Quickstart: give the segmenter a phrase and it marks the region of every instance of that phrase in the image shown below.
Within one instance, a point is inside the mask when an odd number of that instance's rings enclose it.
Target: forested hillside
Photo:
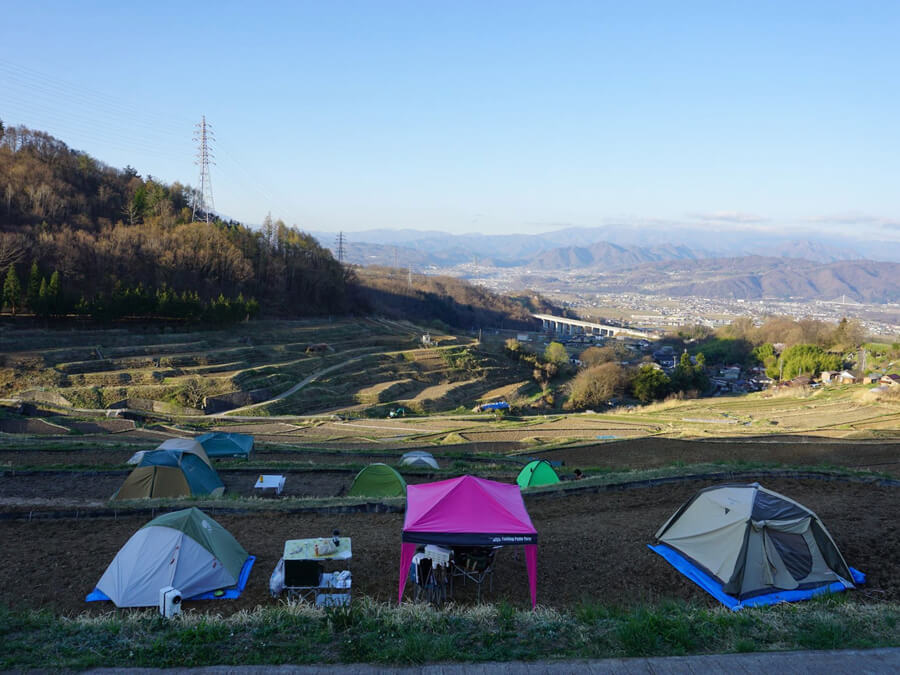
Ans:
[[[150,176],[143,177],[133,168],[115,169],[45,133],[21,127],[4,128],[0,122],[0,270],[5,310],[57,316],[80,314],[102,319],[142,316],[179,319],[233,320],[257,313],[282,317],[374,312],[414,319],[437,319],[455,326],[494,325],[507,319],[524,323],[529,317],[521,305],[455,280],[434,281],[424,278],[414,286],[391,283],[391,275],[359,275],[339,262],[309,234],[267,216],[260,229],[214,218],[209,222],[191,222],[192,189],[177,182],[168,185]]]

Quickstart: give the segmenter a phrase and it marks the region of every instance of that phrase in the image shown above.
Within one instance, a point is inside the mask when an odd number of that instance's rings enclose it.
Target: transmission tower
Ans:
[[[345,240],[342,232],[339,232],[336,241],[337,255],[339,263],[342,264],[344,256],[344,246]]]
[[[200,168],[200,190],[195,194],[192,212],[192,222],[204,219],[208,223],[210,219],[210,212],[215,210],[209,168],[211,164],[215,166],[214,157],[210,146],[215,139],[212,127],[207,123],[204,114],[200,123],[196,124],[193,140],[199,144],[195,162]]]

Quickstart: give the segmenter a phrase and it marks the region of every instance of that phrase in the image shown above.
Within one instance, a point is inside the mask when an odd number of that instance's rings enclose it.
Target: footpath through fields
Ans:
[[[717,673],[754,674],[791,673],[795,675],[818,675],[825,672],[834,675],[876,675],[900,672],[900,647],[868,650],[802,651],[619,659],[441,664],[407,667],[391,667],[363,664],[291,666],[222,666],[180,669],[129,669],[132,675],[182,674],[187,675],[221,675],[225,673],[236,673],[240,675],[276,675],[287,674],[310,675],[324,673],[356,675],[425,673],[434,675],[493,674],[517,675],[587,673],[632,675]],[[103,674],[121,672],[116,669],[96,669],[84,672],[91,674]]]

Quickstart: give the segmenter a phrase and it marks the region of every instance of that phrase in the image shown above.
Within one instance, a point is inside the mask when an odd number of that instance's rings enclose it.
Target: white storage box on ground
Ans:
[[[181,613],[181,606],[182,594],[180,590],[170,586],[160,588],[159,595],[159,611],[163,617],[170,618],[176,614]]]

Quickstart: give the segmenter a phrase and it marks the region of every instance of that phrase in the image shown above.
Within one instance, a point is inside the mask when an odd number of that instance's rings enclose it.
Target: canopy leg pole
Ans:
[[[398,604],[402,603],[404,589],[408,578],[410,566],[415,553],[416,546],[414,543],[402,542],[401,547],[401,553],[399,575],[398,598]]]
[[[532,605],[533,610],[536,605],[537,575],[537,544],[525,544],[526,561]]]

